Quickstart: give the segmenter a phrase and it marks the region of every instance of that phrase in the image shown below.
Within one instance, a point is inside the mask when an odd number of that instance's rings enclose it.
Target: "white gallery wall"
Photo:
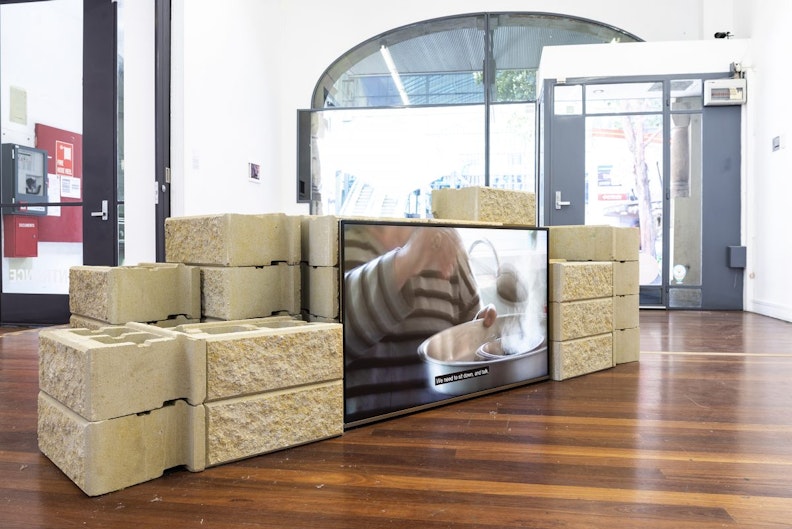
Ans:
[[[744,136],[744,153],[746,157],[746,195],[744,204],[746,212],[745,241],[748,248],[748,268],[746,272],[746,286],[745,309],[792,322],[792,238],[789,228],[792,224],[787,216],[792,198],[792,124],[792,101],[789,96],[792,79],[790,68],[788,32],[792,24],[792,3],[785,0],[763,0],[759,2],[745,2],[755,8],[746,10],[741,18],[751,20],[752,60],[747,73],[749,98],[747,126]],[[773,140],[777,136],[781,141],[780,149],[773,151]]]
[[[710,0],[654,2],[647,0],[432,0],[404,0],[396,4],[373,3],[367,0],[344,0],[340,2],[272,0],[173,0],[173,48],[172,215],[189,215],[220,212],[266,212],[307,213],[307,205],[295,203],[297,109],[309,108],[314,85],[329,65],[355,45],[394,28],[432,18],[468,13],[508,11],[532,11],[572,15],[612,25],[653,43],[712,39],[715,31],[731,31],[736,38],[751,38],[756,57],[749,66],[749,102],[744,113],[744,242],[748,247],[749,267],[746,273],[746,308],[792,321],[792,286],[787,271],[792,251],[780,218],[781,202],[790,196],[789,149],[770,152],[771,138],[785,135],[789,104],[781,95],[787,79],[784,36],[792,17],[792,4],[781,0],[741,1]],[[262,177],[259,183],[248,180],[248,163],[260,163]],[[670,53],[662,68],[673,68],[674,55]]]

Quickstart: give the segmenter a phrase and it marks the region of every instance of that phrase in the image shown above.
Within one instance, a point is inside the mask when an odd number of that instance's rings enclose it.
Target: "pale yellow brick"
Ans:
[[[638,361],[640,356],[640,328],[633,328],[614,330],[613,335],[613,347],[614,365]]]
[[[216,465],[273,451],[337,436],[343,434],[343,386],[340,379],[328,383],[297,387],[286,390],[246,396],[241,398],[222,400],[206,404],[207,436],[206,456],[207,466]]]
[[[158,263],[115,267],[103,266],[73,266],[69,272],[69,301],[71,313],[113,324],[123,324],[130,321],[147,322],[166,320],[177,315],[192,319],[200,318],[200,274],[197,268],[180,264]]]
[[[635,295],[639,294],[640,283],[639,266],[639,261],[626,261],[620,262],[618,261],[613,263],[613,295]]]
[[[79,487],[89,496],[101,495],[150,480],[162,475],[165,470],[182,465],[193,471],[202,471],[206,465],[206,426],[204,406],[191,406],[180,400],[146,414],[132,415],[101,421],[88,421],[45,393],[40,391],[38,401],[38,422],[37,429],[39,449]]]
[[[96,330],[61,328],[43,329],[39,335],[39,388],[91,422],[147,411],[161,407],[165,402],[178,399],[187,399],[193,404],[201,404],[206,396],[205,357],[200,350],[186,349],[166,330],[151,326],[131,323],[126,326],[106,327]]]
[[[613,333],[609,333],[601,335],[560,342],[551,342],[551,379],[559,381],[613,367]]]
[[[192,347],[204,349],[206,356],[206,402],[343,378],[343,364],[342,325],[332,323],[311,323],[286,317],[272,317],[259,319],[186,325],[176,329],[183,334],[182,339],[192,343]]]
[[[618,296],[613,296],[613,329],[625,329],[639,327],[639,295]]]
[[[536,198],[533,192],[500,189],[489,187],[476,186],[456,189],[441,189],[433,190],[431,198],[433,215],[435,219],[445,219],[479,221],[528,226],[536,226]]]
[[[329,318],[313,315],[308,313],[307,310],[302,310],[302,317],[305,321],[309,322],[330,323],[340,323],[340,318]]]
[[[300,265],[292,265],[285,263],[278,263],[274,265],[259,267],[200,267],[202,288],[202,317],[226,320],[235,320],[266,317],[276,313],[299,314],[301,306],[301,293]]]
[[[278,261],[296,265],[301,259],[301,217],[275,213],[258,215],[226,214],[199,216],[173,217],[166,219],[165,226],[166,261],[200,265],[245,266],[266,266]]]
[[[572,261],[637,261],[639,250],[639,228],[600,226],[590,226],[576,225],[574,226],[551,226],[549,230],[549,247],[551,259],[564,259]]]
[[[80,315],[70,314],[69,326],[72,328],[81,328],[93,330],[97,330],[106,327],[114,325],[106,321],[85,317]],[[198,323],[202,320],[198,318],[187,318],[181,314],[164,320],[149,322],[145,322],[149,325],[164,328],[168,328],[191,323]]]
[[[332,320],[340,321],[340,271],[338,267],[313,267],[304,263],[302,269],[302,304],[303,314],[311,315],[308,319]]]
[[[612,331],[613,327],[613,297],[590,300],[550,303],[551,326],[550,333],[550,339],[556,341],[562,341],[589,336],[597,335]]]
[[[567,262],[555,261],[550,264],[550,302],[563,302],[608,297],[613,296],[613,263],[609,261],[605,262],[590,261],[586,262]]]
[[[339,227],[340,217],[332,216],[305,216],[303,220],[303,261],[314,267],[319,266],[328,267],[339,266]]]

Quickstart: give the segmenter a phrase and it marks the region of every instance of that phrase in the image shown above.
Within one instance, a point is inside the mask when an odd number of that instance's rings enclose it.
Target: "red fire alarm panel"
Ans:
[[[34,257],[38,257],[38,218],[33,216],[15,215],[3,215],[4,233],[4,257],[11,258]]]

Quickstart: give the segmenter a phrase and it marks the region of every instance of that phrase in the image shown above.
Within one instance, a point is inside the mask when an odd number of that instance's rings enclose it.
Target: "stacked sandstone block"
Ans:
[[[341,322],[340,305],[339,232],[340,217],[331,216],[305,216],[302,221],[302,285],[303,301],[302,310],[303,318],[309,321]]]
[[[202,320],[234,320],[265,317],[275,314],[299,315],[301,308],[301,218],[282,214],[245,215],[241,214],[219,214],[202,216],[177,217],[166,219],[166,260],[171,263],[179,263],[196,266],[200,271]]]
[[[536,204],[535,193],[523,191],[507,190],[489,187],[466,187],[457,189],[441,189],[433,190],[431,199],[433,216],[437,219],[446,219],[488,222],[528,226],[536,226]]]
[[[144,264],[134,266],[113,267],[103,266],[75,266],[70,269],[70,298],[71,325],[77,327],[98,328],[109,325],[123,324],[130,321],[146,322],[161,326],[169,326],[200,321],[201,313],[200,278],[198,268],[178,264],[160,263]]]
[[[550,341],[552,362],[551,379],[561,380],[608,368],[617,364],[639,360],[639,286],[638,263],[639,233],[637,228],[624,228],[605,226],[557,226],[550,228],[550,312],[551,316]]]
[[[51,329],[40,332],[40,382],[38,432],[40,450],[88,495],[99,495],[159,477],[167,468],[184,465],[191,471],[342,434],[343,429],[342,352],[340,324],[308,323],[286,317],[270,318],[183,325],[168,329],[137,323],[98,329]]]

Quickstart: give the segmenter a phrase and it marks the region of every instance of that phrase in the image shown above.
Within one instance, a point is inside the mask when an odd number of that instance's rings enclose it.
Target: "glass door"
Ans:
[[[2,217],[2,256],[0,282],[0,324],[50,324],[68,322],[69,267],[82,264],[115,264],[117,259],[114,191],[115,186],[115,5],[111,0],[47,0],[0,5],[0,45],[2,135],[0,213]]]
[[[640,229],[639,274],[644,305],[649,299],[655,304],[662,304],[664,241],[663,221],[664,159],[663,139],[664,135],[662,83],[649,82],[643,83],[595,84],[585,86],[585,224],[636,227]]]
[[[703,107],[703,76],[699,78],[673,78],[627,81],[601,80],[557,85],[554,80],[545,81],[540,142],[540,215],[546,225],[597,225],[632,226],[640,228],[639,274],[641,307],[742,310],[743,256],[746,252],[740,241],[740,107]]]

